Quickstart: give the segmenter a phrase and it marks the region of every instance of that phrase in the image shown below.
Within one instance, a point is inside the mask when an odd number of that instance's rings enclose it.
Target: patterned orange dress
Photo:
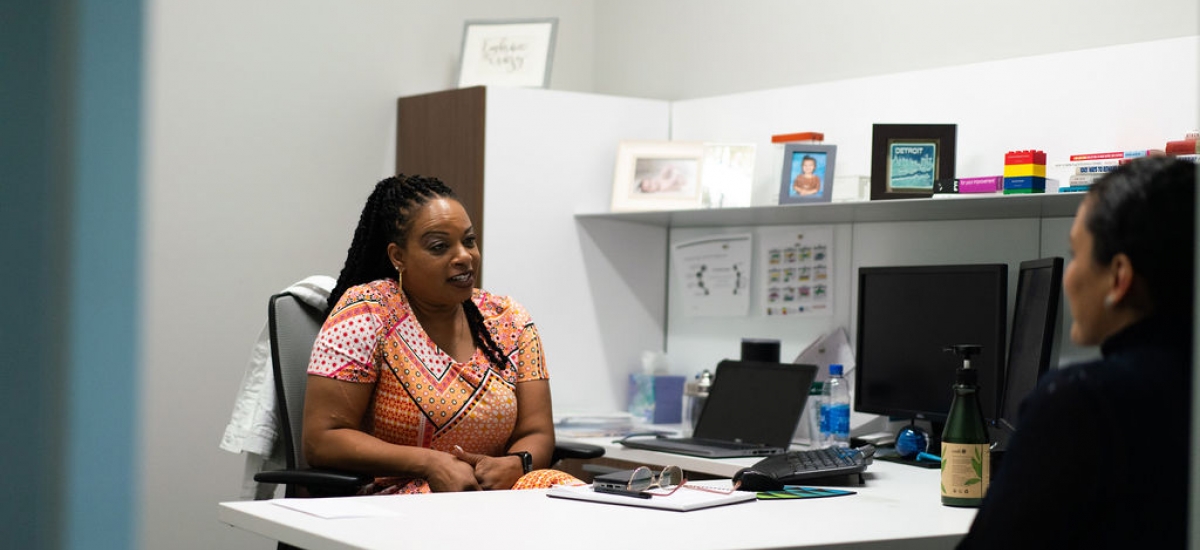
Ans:
[[[505,351],[510,367],[497,371],[479,348],[467,362],[457,363],[427,336],[395,280],[382,279],[348,289],[328,317],[315,342],[308,373],[349,382],[375,384],[374,395],[366,413],[363,430],[388,443],[416,446],[449,452],[456,444],[469,452],[493,456],[504,455],[517,418],[515,383],[548,379],[540,337],[527,311],[514,300],[477,289],[471,295],[496,343]],[[420,478],[378,478],[364,493],[429,493],[428,484]],[[527,487],[534,479],[553,478],[545,483],[578,481],[569,475],[563,480],[547,472],[532,472],[518,481],[516,487]]]

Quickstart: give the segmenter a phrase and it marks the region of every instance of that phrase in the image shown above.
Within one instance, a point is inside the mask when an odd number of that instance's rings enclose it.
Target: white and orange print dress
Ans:
[[[500,370],[490,365],[484,352],[478,348],[469,360],[461,364],[442,351],[425,333],[395,280],[382,279],[348,289],[328,316],[315,342],[308,373],[349,382],[375,384],[375,390],[365,418],[364,431],[392,444],[424,447],[447,452],[457,445],[470,452],[496,456],[504,455],[518,416],[514,385],[525,381],[548,379],[540,337],[527,311],[512,299],[476,289],[472,296],[491,335],[507,356],[508,368]],[[380,478],[363,493],[415,493],[430,492],[425,479]],[[525,477],[554,477],[551,472],[533,472]],[[527,486],[534,480],[522,478],[517,486]]]

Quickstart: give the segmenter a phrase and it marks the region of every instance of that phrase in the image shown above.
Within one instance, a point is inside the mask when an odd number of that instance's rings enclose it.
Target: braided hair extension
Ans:
[[[395,269],[387,255],[388,243],[403,245],[406,241],[411,215],[422,206],[436,198],[458,200],[452,189],[436,178],[401,174],[378,182],[364,206],[343,266],[336,284],[327,301],[327,316],[350,287],[395,276]],[[462,303],[475,346],[483,350],[490,363],[501,371],[509,364],[501,348],[494,340],[483,322],[483,317],[476,304],[469,298]]]

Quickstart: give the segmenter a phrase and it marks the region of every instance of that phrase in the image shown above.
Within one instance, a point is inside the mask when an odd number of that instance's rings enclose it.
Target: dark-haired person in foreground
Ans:
[[[312,466],[368,473],[378,476],[362,493],[407,493],[543,487],[580,481],[562,472],[548,470],[554,445],[550,390],[540,337],[527,311],[514,300],[474,288],[481,254],[473,224],[451,189],[436,179],[401,175],[380,181],[367,200],[337,284],[330,296],[328,316],[314,346],[309,370],[304,417],[303,449]]]
[[[1189,494],[1194,233],[1196,165],[1166,157],[1150,157],[1123,165],[1092,185],[1078,209],[1069,237],[1072,258],[1064,273],[1064,290],[1074,322],[1069,334],[1076,345],[1100,345],[1102,359],[1049,372],[1022,405],[1016,433],[969,532],[958,548],[1139,548],[1181,548],[1186,545]]]

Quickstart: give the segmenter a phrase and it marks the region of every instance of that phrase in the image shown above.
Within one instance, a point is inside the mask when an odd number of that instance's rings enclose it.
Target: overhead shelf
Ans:
[[[962,196],[950,198],[938,198],[851,202],[686,210],[607,213],[579,213],[574,216],[580,221],[597,220],[622,221],[671,228],[748,226],[875,222],[934,221],[994,219],[1072,217],[1085,194],[1081,193],[1051,194]]]

